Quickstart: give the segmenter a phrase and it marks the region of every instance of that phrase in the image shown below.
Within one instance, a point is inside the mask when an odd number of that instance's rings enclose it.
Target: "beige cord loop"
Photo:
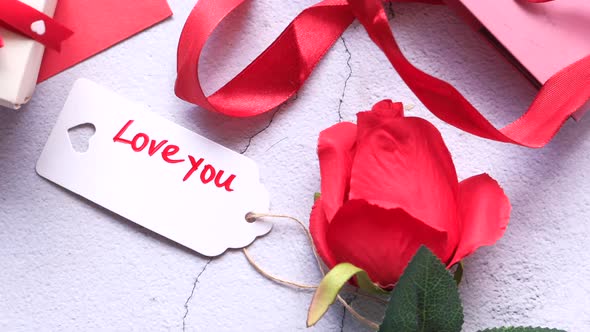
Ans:
[[[244,255],[250,264],[261,274],[268,279],[272,280],[279,283],[284,284],[298,288],[307,289],[315,289],[319,286],[314,285],[310,285],[302,284],[286,280],[279,277],[273,275],[263,270],[252,258],[247,249],[248,248],[243,248]]]
[[[245,217],[245,220],[250,223],[256,222],[258,219],[266,217],[292,220],[298,223],[304,231],[307,236],[309,242],[316,261],[323,276],[326,272],[318,255],[314,245],[312,236],[306,226],[299,220],[293,217],[285,215],[266,214],[249,212]],[[318,286],[314,285],[306,285],[286,280],[275,276],[267,272],[263,269],[253,260],[246,247],[243,248],[243,252],[248,262],[263,276],[272,281],[282,284],[304,289],[317,289]],[[353,308],[339,295],[336,296],[339,301],[354,317],[374,330],[378,330],[380,325],[366,318],[360,314]],[[383,303],[383,300],[363,293],[357,293],[357,294],[374,299]]]

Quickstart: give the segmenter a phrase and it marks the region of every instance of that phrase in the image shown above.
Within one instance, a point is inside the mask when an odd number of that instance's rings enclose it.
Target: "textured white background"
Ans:
[[[234,119],[211,113],[177,99],[173,93],[178,35],[194,1],[170,0],[175,17],[39,85],[33,100],[19,112],[0,111],[0,331],[305,331],[306,312],[312,293],[278,286],[255,273],[238,250],[211,261],[107,211],[37,176],[33,168],[72,84],[78,77],[86,77],[147,105],[156,113],[248,156],[260,163],[262,179],[271,193],[273,212],[292,215],[307,222],[314,192],[319,190],[318,162],[315,151],[318,132],[338,121],[340,112],[345,121],[384,97],[417,105],[410,113],[430,119],[442,132],[453,155],[460,178],[487,171],[501,183],[513,204],[512,220],[503,239],[495,246],[482,249],[466,261],[465,278],[461,288],[465,309],[465,332],[502,324],[547,325],[574,331],[590,331],[590,254],[587,241],[590,230],[589,126],[587,118],[579,123],[568,122],[552,143],[538,151],[479,139],[440,122],[427,112],[403,83],[357,23],[352,25],[319,65],[299,95],[275,112],[249,119]],[[455,84],[471,101],[499,126],[515,119],[531,101],[536,91],[493,50],[445,7],[416,4],[393,5],[392,25],[408,57],[420,67]],[[202,76],[208,92],[214,91],[256,57],[303,8],[315,2],[256,0],[244,5],[217,30],[204,55]],[[315,284],[320,279],[304,236],[295,225],[279,222],[271,233],[254,244],[252,252],[267,269],[294,280]],[[313,331],[357,331],[363,328],[336,304]],[[377,319],[379,310],[356,299],[355,306]]]

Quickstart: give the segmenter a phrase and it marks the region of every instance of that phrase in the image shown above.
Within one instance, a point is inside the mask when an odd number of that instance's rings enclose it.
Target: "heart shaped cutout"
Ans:
[[[31,31],[32,31],[40,36],[45,34],[46,30],[45,22],[43,20],[39,20],[32,23],[30,29],[31,27]]]
[[[69,136],[71,145],[74,150],[79,153],[85,153],[89,148],[90,138],[95,134],[96,128],[93,124],[89,123],[84,123],[68,129]]]

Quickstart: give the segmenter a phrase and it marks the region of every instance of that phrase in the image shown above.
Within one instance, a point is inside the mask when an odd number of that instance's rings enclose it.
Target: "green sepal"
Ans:
[[[312,326],[318,322],[327,311],[329,307],[333,304],[338,294],[342,288],[352,277],[356,276],[366,280],[370,280],[365,271],[349,263],[341,263],[337,265],[325,275],[315,292],[310,305],[308,313],[307,322],[308,327]]]
[[[453,275],[453,277],[457,285],[459,285],[461,282],[463,277],[464,271],[464,266],[462,261],[459,261],[456,265],[456,269]]]
[[[365,291],[370,294],[383,295],[388,295],[391,293],[390,292],[383,289],[376,284],[372,282],[368,275],[364,270],[363,272],[365,273],[358,273],[355,277],[359,288]]]

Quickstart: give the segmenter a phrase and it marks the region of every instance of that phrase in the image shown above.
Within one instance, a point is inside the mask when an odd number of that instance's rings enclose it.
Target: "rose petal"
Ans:
[[[509,221],[511,206],[508,198],[496,181],[486,174],[481,174],[462,181],[459,186],[459,208],[461,221],[460,240],[453,260],[451,264],[458,262],[475,251],[478,247],[494,244],[504,233]]]
[[[326,236],[328,225],[328,221],[323,211],[322,196],[314,204],[310,217],[309,229],[316,249],[318,253],[325,263],[330,269],[337,264],[331,252],[326,241]]]
[[[396,283],[409,261],[421,245],[425,245],[445,261],[451,260],[452,250],[447,252],[447,241],[446,234],[430,227],[411,216],[401,209],[385,209],[362,200],[350,200],[344,204],[328,226],[327,243],[338,263],[347,262],[365,270],[373,281],[384,287],[392,286]]]
[[[355,124],[348,122],[342,122],[322,131],[320,134],[318,142],[318,155],[320,164],[321,180],[321,192],[324,212],[329,223],[346,198],[349,186],[351,168],[355,150],[355,144],[357,129]]]
[[[451,242],[457,243],[458,235],[458,214],[456,202],[458,183],[455,169],[449,152],[436,128],[426,120],[412,117],[405,118],[394,112],[380,111],[363,112],[358,114],[358,135],[355,156],[352,169],[349,199],[365,199],[384,208],[401,208],[417,219],[440,231],[447,231]]]
[[[374,120],[377,125],[386,119],[395,119],[404,116],[404,109],[403,104],[399,102],[395,102],[395,103],[390,100],[383,100],[373,105],[371,112],[371,116],[365,118],[366,121]]]

